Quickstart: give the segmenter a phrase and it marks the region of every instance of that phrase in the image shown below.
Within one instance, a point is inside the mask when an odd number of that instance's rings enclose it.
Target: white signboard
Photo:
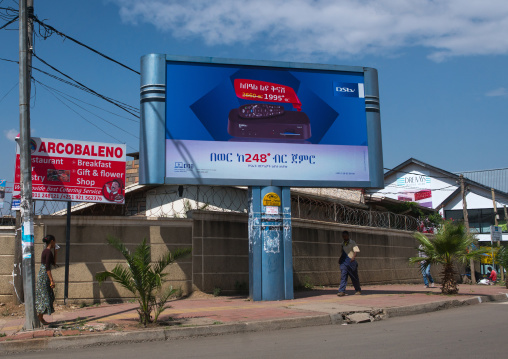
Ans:
[[[502,228],[499,226],[492,226],[490,227],[491,235],[491,241],[495,242],[498,241],[502,241]]]

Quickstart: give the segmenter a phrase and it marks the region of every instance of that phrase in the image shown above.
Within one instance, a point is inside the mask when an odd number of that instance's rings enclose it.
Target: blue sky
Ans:
[[[49,25],[138,70],[140,57],[146,53],[307,62],[375,67],[379,72],[384,167],[391,168],[412,157],[450,171],[464,171],[507,167],[506,138],[508,131],[508,1],[420,0],[334,1],[330,0],[254,1],[223,0],[211,1],[129,0],[47,1],[35,0],[35,15]],[[97,108],[70,98],[90,113],[36,83],[32,89],[32,136],[104,142],[125,142],[130,152],[137,152],[139,124],[128,114],[103,101],[37,72],[33,72],[35,79],[65,94],[102,108]],[[46,41],[39,35],[34,44],[35,53],[50,64],[100,93],[139,108],[139,76],[53,33]],[[12,181],[14,168],[15,146],[13,138],[19,131],[18,65],[0,61],[0,146],[1,156],[0,177]],[[0,31],[0,58],[18,60],[18,41],[17,22]],[[17,0],[2,0],[0,6],[17,8]],[[35,59],[32,66],[51,72],[44,64]],[[55,95],[69,106],[62,105]]]

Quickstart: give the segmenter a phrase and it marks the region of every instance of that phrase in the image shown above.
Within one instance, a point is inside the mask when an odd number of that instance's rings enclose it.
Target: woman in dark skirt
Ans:
[[[51,315],[54,311],[53,305],[55,298],[53,289],[55,286],[51,271],[51,265],[56,265],[56,250],[54,255],[52,251],[56,244],[54,235],[48,235],[42,239],[46,246],[46,247],[43,251],[41,257],[41,266],[38,274],[36,286],[36,309],[38,317],[41,323],[45,325],[50,324],[43,319],[43,314]]]

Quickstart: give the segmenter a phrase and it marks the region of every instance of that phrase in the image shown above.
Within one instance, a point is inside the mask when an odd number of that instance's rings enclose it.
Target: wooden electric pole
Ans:
[[[466,190],[463,176],[461,173],[460,178],[461,191],[462,197],[463,211],[464,223],[466,228],[466,232],[468,236],[470,233],[470,229],[469,224],[467,207],[466,194]],[[475,268],[474,261],[473,259],[470,259],[471,274],[471,278],[472,284],[476,284]]]

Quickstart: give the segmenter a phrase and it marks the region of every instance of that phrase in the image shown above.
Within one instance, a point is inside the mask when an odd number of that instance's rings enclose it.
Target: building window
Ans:
[[[493,208],[486,208],[482,209],[468,209],[468,216],[470,229],[482,234],[490,233],[490,226],[495,224],[495,216]],[[445,210],[445,219],[451,219],[461,221],[463,221],[463,210]],[[500,214],[498,210],[499,217],[498,224],[501,225],[507,222],[503,219],[504,215]],[[503,232],[507,233],[506,226],[503,226]]]

